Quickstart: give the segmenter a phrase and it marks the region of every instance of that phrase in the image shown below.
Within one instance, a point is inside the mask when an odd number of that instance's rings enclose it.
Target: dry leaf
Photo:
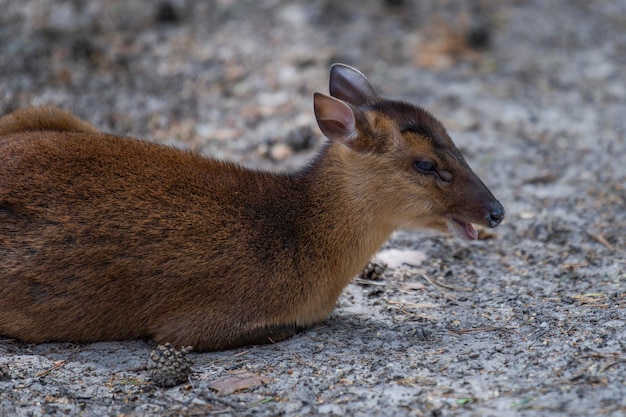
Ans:
[[[415,48],[415,56],[414,60],[417,65],[435,70],[441,70],[449,68],[457,62],[467,60],[472,61],[476,61],[480,55],[478,52],[473,49],[468,41],[466,34],[470,24],[470,20],[468,14],[461,14],[456,20],[456,22],[447,22],[441,18],[435,19],[433,24],[425,29],[422,37],[418,38],[417,44]]]
[[[497,234],[485,229],[479,229],[478,232],[478,240],[484,240],[495,239],[497,238]]]
[[[247,372],[239,372],[237,373],[225,375],[213,381],[209,385],[210,388],[217,391],[218,395],[229,395],[237,391],[243,390],[268,383],[271,379],[257,375],[259,374]]]

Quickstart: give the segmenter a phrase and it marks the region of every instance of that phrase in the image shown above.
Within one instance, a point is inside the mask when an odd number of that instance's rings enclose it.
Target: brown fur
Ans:
[[[204,351],[281,340],[327,316],[343,289],[395,229],[402,227],[429,227],[444,230],[451,215],[485,225],[484,217],[497,202],[463,160],[439,123],[425,112],[425,122],[434,126],[443,143],[418,133],[402,132],[390,101],[385,111],[366,106],[347,106],[337,99],[316,97],[316,112],[321,129],[336,135],[322,112],[343,109],[336,122],[350,130],[350,110],[355,114],[354,136],[333,138],[307,168],[289,175],[258,172],[147,142],[105,134],[67,112],[51,107],[21,110],[0,120],[0,334],[30,342],[61,341],[83,342],[151,337],[158,342],[170,342]],[[416,155],[426,154],[460,180],[449,184],[415,172],[411,162]]]
[[[24,109],[21,109],[3,117],[0,121],[0,134],[5,135],[9,135],[14,133],[32,131],[48,131],[71,132],[94,133],[100,133],[97,129],[87,122],[82,120],[68,111],[54,106],[41,106]]]

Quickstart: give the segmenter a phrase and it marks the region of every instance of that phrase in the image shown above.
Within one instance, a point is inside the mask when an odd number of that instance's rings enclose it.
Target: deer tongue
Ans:
[[[449,224],[449,228],[453,235],[457,236],[457,237],[469,240],[477,240],[478,234],[476,230],[471,223],[465,222],[457,218],[452,218]]]

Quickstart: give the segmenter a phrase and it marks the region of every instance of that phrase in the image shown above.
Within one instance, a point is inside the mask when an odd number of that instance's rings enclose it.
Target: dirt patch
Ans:
[[[398,232],[384,248],[421,251],[426,259],[388,268],[379,278],[359,280],[348,287],[326,322],[279,344],[187,356],[193,363],[187,383],[164,389],[151,382],[150,354],[157,346],[149,342],[27,345],[8,340],[0,341],[0,415],[356,415],[618,416],[626,413],[626,35],[626,3],[619,1],[574,2],[508,1],[447,2],[357,1],[174,1],[151,5],[138,1],[0,1],[0,112],[33,104],[56,103],[79,114],[103,130],[144,137],[252,166],[275,169],[302,165],[322,142],[312,114],[312,91],[326,90],[328,64],[338,61],[359,67],[384,95],[420,104],[442,119],[467,159],[508,210],[504,225],[472,244],[425,232]]]

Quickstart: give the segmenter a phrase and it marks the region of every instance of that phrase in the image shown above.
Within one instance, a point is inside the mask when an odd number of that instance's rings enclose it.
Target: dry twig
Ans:
[[[62,360],[54,362],[54,366],[48,369],[43,371],[36,374],[35,377],[38,378],[46,376],[52,372],[54,370],[58,369],[64,365],[65,365],[66,361],[67,360]]]

